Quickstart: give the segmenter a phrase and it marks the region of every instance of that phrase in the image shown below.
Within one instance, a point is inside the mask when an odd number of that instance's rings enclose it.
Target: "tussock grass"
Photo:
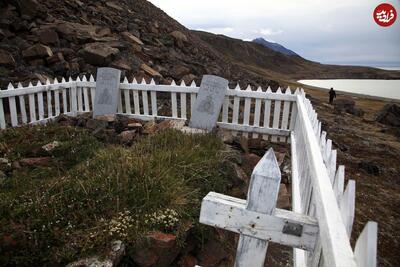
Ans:
[[[4,133],[1,138],[1,143],[6,149],[1,151],[11,158],[16,159],[31,153],[32,149],[54,140],[62,140],[66,145],[53,152],[52,167],[40,167],[17,172],[0,184],[0,240],[0,265],[17,265],[22,266],[55,263],[64,264],[74,259],[106,248],[111,240],[120,239],[132,247],[140,244],[142,238],[146,233],[156,230],[174,233],[183,239],[188,228],[200,229],[198,218],[201,199],[210,191],[226,192],[234,175],[229,163],[237,156],[230,150],[214,135],[187,135],[171,130],[142,138],[130,148],[120,146],[100,144],[85,132],[69,128],[60,130],[60,125],[27,129],[19,129]],[[64,148],[76,151],[77,157],[72,157]],[[23,139],[24,135],[35,140],[30,142]],[[74,135],[74,140],[67,137]],[[44,173],[48,174],[44,177],[40,176]]]

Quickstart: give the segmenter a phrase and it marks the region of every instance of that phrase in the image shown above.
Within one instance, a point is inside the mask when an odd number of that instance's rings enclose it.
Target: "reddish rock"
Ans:
[[[155,265],[157,262],[158,258],[157,254],[153,251],[148,249],[137,250],[133,255],[132,258],[136,265],[137,265],[140,267],[148,267],[155,266]]]
[[[191,255],[185,255],[179,260],[178,265],[180,267],[192,267],[196,266],[197,262],[197,259]]]
[[[218,266],[219,263],[228,257],[228,253],[227,252],[220,243],[214,240],[210,240],[204,247],[200,252],[198,255],[199,263],[200,266],[205,267],[213,267]]]
[[[23,51],[22,52],[22,56],[25,58],[31,59],[34,58],[49,57],[53,56],[53,53],[50,47],[41,44],[37,44]]]
[[[185,75],[190,73],[190,69],[184,66],[178,65],[179,66],[174,66],[171,71],[171,73],[172,77],[176,79],[180,79]]]
[[[51,65],[52,64],[59,63],[57,62],[62,62],[64,61],[64,57],[62,53],[58,52],[53,55],[54,56],[49,57],[46,59],[47,63]]]
[[[88,63],[96,66],[100,66],[105,65],[111,62],[112,58],[117,54],[120,52],[117,48],[114,48],[103,43],[90,43],[85,45],[82,53],[83,57]]]
[[[147,236],[150,238],[153,251],[158,255],[158,259],[155,266],[159,267],[168,266],[175,260],[180,251],[177,244],[176,236],[172,234],[168,234],[160,232],[155,232]]]
[[[133,69],[131,67],[129,63],[129,62],[126,61],[122,59],[115,61],[111,63],[111,67],[117,68],[117,69],[129,71]]]
[[[185,125],[185,121],[181,120],[165,120],[156,125],[156,131],[163,131],[168,129],[172,129],[181,130]]]
[[[59,43],[59,39],[58,35],[56,31],[52,29],[47,29],[39,32],[39,39],[41,43],[46,44],[57,44]]]
[[[23,166],[45,166],[49,165],[51,158],[52,157],[37,157],[35,158],[25,158],[20,160],[19,163]]]
[[[129,32],[122,32],[121,34],[125,40],[130,41],[128,42],[134,43],[139,45],[143,45],[143,42],[138,38]]]
[[[285,184],[280,184],[278,197],[277,204],[277,208],[286,209],[290,209],[291,206],[289,194],[288,192]]]
[[[127,130],[122,132],[118,135],[120,142],[124,144],[130,144],[135,139],[136,135],[136,130]]]
[[[149,75],[154,77],[155,76],[160,76],[161,78],[161,74],[152,68],[147,65],[143,63],[140,68],[146,73]]]
[[[17,66],[16,65],[16,63],[12,55],[8,52],[0,49],[0,66],[13,67]]]
[[[184,45],[184,43],[188,42],[188,39],[186,35],[179,31],[174,31],[169,34],[175,39],[175,43],[176,43],[178,47],[183,47]]]
[[[242,166],[245,172],[250,175],[252,172],[254,168],[260,160],[262,158],[255,154],[250,153],[252,154],[246,154],[242,156],[242,160],[243,160]]]

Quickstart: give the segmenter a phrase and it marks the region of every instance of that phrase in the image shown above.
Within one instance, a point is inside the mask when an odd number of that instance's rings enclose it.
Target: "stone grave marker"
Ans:
[[[113,68],[99,68],[97,71],[96,87],[95,94],[95,99],[93,107],[93,117],[103,116],[108,115],[115,115],[117,111],[118,102],[119,98],[119,87],[121,71]]]
[[[225,79],[217,76],[209,75],[204,75],[202,80],[194,107],[189,126],[193,128],[197,128],[204,129],[209,131],[213,129],[217,122],[218,118],[224,99],[226,91],[228,87],[228,81]]]

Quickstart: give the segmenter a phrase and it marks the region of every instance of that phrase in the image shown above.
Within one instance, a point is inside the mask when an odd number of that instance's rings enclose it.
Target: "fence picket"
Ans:
[[[279,127],[280,118],[281,108],[281,101],[279,100],[275,100],[274,107],[273,124],[273,128],[278,129]],[[277,142],[278,138],[276,136],[272,136],[271,139],[272,142]],[[280,86],[276,92],[278,94],[282,94],[281,90]]]
[[[243,124],[246,125],[250,125],[250,112],[251,102],[251,98],[247,97],[245,98],[244,107],[244,113]],[[245,90],[246,91],[252,91],[250,86],[249,84]],[[248,133],[243,133],[243,136],[248,137]]]
[[[92,111],[94,106],[95,100],[95,87],[91,87],[90,90],[91,99],[92,109]],[[95,82],[93,75],[90,75],[89,82]]]
[[[143,110],[143,114],[145,115],[149,115],[148,100],[148,95],[147,91],[142,91],[142,96]]]
[[[11,122],[12,127],[14,127],[18,125],[18,116],[17,112],[16,103],[15,97],[10,97],[9,100],[9,106],[10,110]],[[10,83],[9,84],[7,90],[15,90],[14,86]]]
[[[283,129],[288,129],[289,113],[290,106],[291,102],[287,101],[284,101],[283,111],[282,120],[282,124],[280,128]],[[291,93],[290,87],[288,87],[285,92],[286,95],[290,95]],[[279,140],[281,142],[285,142],[286,140],[286,138],[284,137],[280,137]]]
[[[377,267],[377,241],[378,236],[377,235],[378,231],[376,222],[369,221],[364,228],[361,233],[356,242],[355,249],[355,255],[356,261],[358,266],[367,267]]]
[[[256,97],[255,104],[254,121],[253,125],[258,127],[259,125],[260,127],[260,121],[261,103],[261,99],[257,98]],[[257,133],[253,133],[253,138],[258,138],[259,135]],[[258,87],[257,90],[257,92],[262,92],[262,91],[261,87]]]
[[[89,96],[89,92],[88,94],[89,89],[88,87],[84,87],[82,88],[83,92],[83,100],[84,108],[84,112],[88,112],[91,110],[90,107],[89,101],[90,103]],[[83,84],[84,83],[87,82],[87,79],[85,74],[82,79]]]
[[[47,90],[46,94],[47,104],[47,116],[48,118],[53,117],[53,113],[52,98],[52,94],[51,90]],[[46,85],[50,85],[50,82],[48,78],[46,81]]]
[[[29,94],[28,97],[29,103],[30,117],[30,121],[31,123],[36,121],[36,110],[35,99],[35,95],[33,94]],[[29,83],[28,87],[32,87],[33,86],[32,83]]]
[[[337,170],[333,186],[334,191],[336,195],[336,198],[339,206],[344,190],[344,185],[345,171],[345,167],[344,165],[340,165]]]
[[[263,126],[266,128],[270,128],[270,116],[271,104],[271,100],[267,99],[264,102],[264,115]],[[272,94],[272,91],[270,87],[268,87],[266,93],[268,94]],[[263,139],[266,140],[268,139],[268,137],[267,135],[263,135]]]
[[[39,116],[39,120],[43,120],[44,118],[44,107],[43,94],[44,93],[40,92],[37,94],[38,100],[38,106]],[[42,86],[41,82],[39,80],[36,86]]]
[[[0,127],[1,129],[5,129],[6,127],[5,117],[4,114],[3,99],[4,98],[0,98]]]
[[[23,124],[26,124],[27,122],[27,117],[25,101],[25,95],[20,95],[19,98],[20,109],[22,121]],[[21,83],[18,83],[17,87],[18,89],[22,89],[23,87]]]
[[[157,116],[158,109],[157,104],[157,95],[156,91],[152,91],[154,90],[150,91],[151,102],[152,116]],[[150,85],[155,85],[155,83],[154,79],[151,79]]]
[[[355,181],[353,180],[349,180],[345,191],[340,202],[340,210],[343,222],[345,225],[347,233],[349,238],[351,237],[351,233],[354,220],[355,208]]]
[[[73,116],[76,116],[77,112],[77,88],[76,83],[72,83],[72,85],[70,89],[70,95],[69,93],[70,101],[70,111]],[[73,82],[72,78],[70,76],[69,78],[69,82]]]
[[[76,90],[77,98],[78,108],[78,112],[83,112],[83,103],[82,92],[82,88],[81,86],[77,86]],[[81,80],[79,76],[78,76],[76,80],[78,82],[82,81]]]
[[[229,105],[230,101],[229,100],[229,96],[225,96],[223,105],[222,110],[222,122],[224,123],[228,123],[228,119]]]

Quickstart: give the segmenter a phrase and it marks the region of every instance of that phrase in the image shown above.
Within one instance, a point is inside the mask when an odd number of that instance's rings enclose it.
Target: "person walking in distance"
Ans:
[[[336,97],[336,93],[333,89],[332,87],[329,92],[329,104],[333,104],[334,97],[335,99]]]

